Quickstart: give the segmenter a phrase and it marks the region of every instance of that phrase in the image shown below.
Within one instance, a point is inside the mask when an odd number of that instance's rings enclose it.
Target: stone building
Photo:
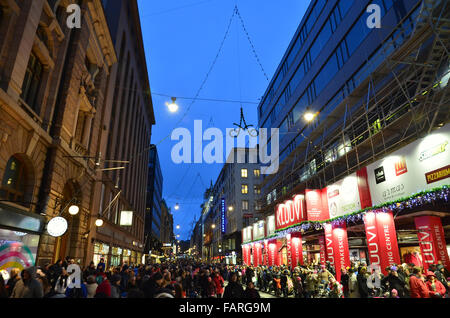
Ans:
[[[111,67],[117,60],[106,21],[101,1],[78,1],[81,11],[81,28],[68,28],[66,22],[68,15],[66,9],[69,1],[24,0],[20,1],[1,1],[0,28],[0,155],[1,200],[0,241],[6,241],[17,249],[17,243],[21,246],[22,265],[33,263],[43,265],[68,256],[82,263],[86,261],[87,236],[90,231],[90,219],[94,217],[95,201],[94,189],[98,173],[96,162],[102,142],[101,135],[105,133],[101,121],[101,115],[109,106],[105,101],[105,91]],[[44,229],[46,222],[59,215],[68,220],[68,228],[65,234],[57,238],[50,236]],[[79,213],[74,216],[69,215],[67,209],[70,203],[79,206]]]
[[[102,126],[105,132],[101,137],[101,165],[103,169],[112,169],[101,172],[95,191],[97,205],[95,209],[104,223],[100,228],[95,226],[95,218],[91,219],[91,230],[88,240],[88,261],[92,260],[96,263],[104,256],[107,265],[118,265],[125,262],[129,264],[141,263],[144,245],[144,228],[146,213],[146,196],[148,173],[149,154],[152,148],[150,144],[152,126],[155,122],[141,28],[137,0],[115,0],[113,1],[103,1],[106,18],[118,61],[112,68],[107,88],[106,103],[112,105],[102,113]],[[130,223],[122,218],[128,213]]]

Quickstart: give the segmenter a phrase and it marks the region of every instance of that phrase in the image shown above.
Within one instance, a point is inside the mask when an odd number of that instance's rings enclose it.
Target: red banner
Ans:
[[[326,199],[326,188],[320,190],[306,190],[305,193],[306,208],[307,214],[307,220],[312,221],[321,221],[329,219],[328,206]],[[325,198],[325,203],[324,201]]]
[[[243,261],[244,265],[249,266],[251,265],[251,244],[247,244],[242,247],[243,259]]]
[[[283,264],[283,260],[282,259],[283,257],[281,251],[280,251],[283,245],[283,242],[281,240],[277,240],[276,243],[276,258],[275,256],[276,261],[275,265],[280,266]]]
[[[288,262],[288,266],[292,268],[294,268],[299,265],[303,265],[303,257],[302,240],[301,233],[296,233],[288,234],[287,236]]]
[[[254,254],[253,258],[253,262],[254,266],[258,266],[262,265],[263,261],[262,260],[262,247],[261,243],[254,243],[253,248]]]
[[[292,200],[285,201],[283,204],[278,204],[276,208],[276,229],[282,229],[290,226],[295,225],[300,223],[306,219],[304,195],[299,194],[294,196]]]
[[[330,262],[331,266],[335,267],[334,250],[333,237],[332,232],[332,228],[331,224],[325,224],[324,226],[325,236],[326,256],[326,260]]]
[[[341,226],[333,226],[333,241],[335,248],[335,262],[336,278],[340,283],[341,273],[341,269],[350,266],[350,259],[348,242],[346,225],[345,224]]]
[[[277,265],[277,245],[275,240],[271,240],[273,241],[269,241],[268,246],[268,266],[273,266]]]
[[[392,212],[385,213],[376,213],[376,219],[378,235],[379,239],[380,249],[382,253],[381,262],[381,268],[382,272],[386,275],[387,273],[385,270],[386,267],[390,267],[394,264],[400,264],[401,262],[399,250],[397,241],[397,237],[394,220]]]
[[[381,266],[380,269],[384,275],[387,275],[386,267],[390,267],[394,264],[400,264],[400,256],[398,246],[394,220],[391,212],[385,213],[376,213],[370,212],[365,215],[364,219],[369,255],[370,264]]]
[[[350,259],[348,243],[346,225],[338,226],[333,226],[330,224],[325,224],[324,228],[325,232],[326,249],[327,259],[330,263],[335,268],[336,274],[336,279],[340,282],[341,275],[341,271],[342,267],[346,267],[350,265]]]
[[[326,247],[325,237],[322,234],[319,238],[320,252],[320,264],[325,266],[327,258]]]
[[[429,269],[430,264],[437,264],[440,260],[447,270],[450,270],[450,265],[449,256],[447,251],[444,232],[440,218],[435,216],[415,217],[415,225],[418,232],[418,237],[425,271]]]

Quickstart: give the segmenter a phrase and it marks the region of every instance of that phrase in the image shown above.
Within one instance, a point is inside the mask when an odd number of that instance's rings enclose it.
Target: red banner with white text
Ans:
[[[308,221],[321,221],[329,219],[328,205],[326,199],[326,188],[321,190],[319,189],[312,190],[308,189],[305,192],[305,196],[307,216]]]
[[[427,271],[431,264],[437,264],[440,260],[447,270],[450,270],[449,256],[446,247],[445,236],[440,217],[432,216],[415,217],[415,225],[418,232],[418,237],[425,271]]]
[[[380,267],[381,272],[385,275],[387,275],[386,267],[390,267],[394,264],[401,264],[394,221],[392,212],[384,213],[377,213],[371,212],[365,214],[364,219],[367,242],[368,247],[370,264],[372,264]]]
[[[306,219],[306,209],[304,195],[300,194],[294,196],[292,200],[285,201],[284,203],[277,205],[275,214],[276,220],[276,230],[286,228],[300,223]]]
[[[319,238],[320,254],[320,264],[322,265],[326,265],[327,255],[326,251],[326,247],[325,236],[321,235]]]
[[[258,266],[262,265],[263,262],[262,257],[262,244],[260,243],[254,243],[253,248],[254,253],[253,262],[254,266]]]
[[[276,240],[269,240],[268,245],[268,266],[275,266],[277,262],[277,247]]]
[[[333,239],[335,258],[335,262],[336,278],[340,283],[341,273],[341,269],[350,266],[350,259],[348,242],[346,225],[333,226],[332,230],[333,234]]]
[[[287,235],[287,239],[288,245],[287,244],[288,252],[288,264],[291,268],[295,268],[296,266],[303,265],[303,255],[302,240],[301,233],[295,232],[297,233],[292,233]]]

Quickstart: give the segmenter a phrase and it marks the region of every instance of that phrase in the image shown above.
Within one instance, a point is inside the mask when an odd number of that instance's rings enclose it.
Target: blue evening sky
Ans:
[[[235,5],[237,5],[260,60],[270,80],[271,79],[295,32],[310,2],[308,0],[160,0],[138,0],[151,89],[152,93],[165,94],[176,97],[194,97],[206,75],[222,41]],[[163,197],[171,209],[174,217],[174,233],[180,235],[180,239],[189,239],[194,217],[198,219],[204,191],[211,181],[214,183],[223,164],[174,164],[171,159],[171,149],[177,142],[166,138],[176,127],[186,127],[193,133],[193,120],[203,120],[203,131],[209,127],[216,127],[225,132],[225,128],[232,128],[234,122],[239,122],[240,103],[196,101],[182,121],[176,125],[183,117],[192,100],[178,99],[179,111],[172,115],[164,104],[171,99],[153,94],[152,97],[156,120],[152,133],[152,143],[158,144],[158,149],[164,181],[163,186]],[[228,36],[216,64],[199,96],[200,98],[237,100],[258,102],[269,84],[257,63],[239,20],[235,15]],[[257,125],[257,104],[243,104],[247,124]],[[180,208],[176,212],[173,208],[178,201]],[[179,223],[180,230],[175,229]]]

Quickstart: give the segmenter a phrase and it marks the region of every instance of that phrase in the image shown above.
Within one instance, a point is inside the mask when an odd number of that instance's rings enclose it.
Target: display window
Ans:
[[[31,234],[23,232],[7,230],[8,229],[0,229],[0,271],[6,271],[9,273],[12,268],[19,268],[20,270],[35,265],[36,257],[39,241],[39,235]]]
[[[110,247],[108,245],[97,242],[98,243],[94,243],[94,251],[93,260],[96,267],[100,261],[101,258],[103,258],[107,268],[108,264],[108,256]]]

